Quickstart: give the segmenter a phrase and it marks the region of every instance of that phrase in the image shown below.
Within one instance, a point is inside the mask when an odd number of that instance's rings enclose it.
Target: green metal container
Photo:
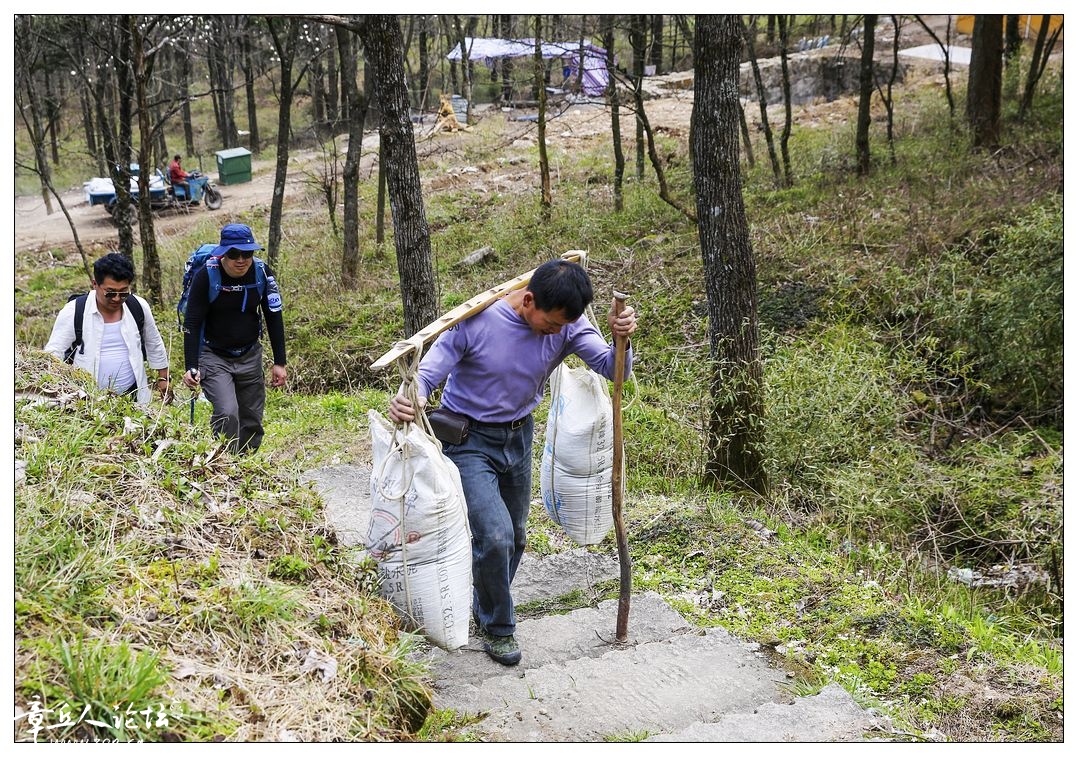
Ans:
[[[218,179],[220,185],[232,185],[251,181],[251,152],[244,148],[239,147],[216,152]]]

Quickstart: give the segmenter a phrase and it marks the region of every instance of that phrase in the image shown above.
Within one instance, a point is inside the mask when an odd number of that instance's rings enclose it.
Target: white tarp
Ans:
[[[944,58],[943,50],[939,44],[928,44],[899,51],[899,55],[942,62]],[[951,64],[969,66],[971,55],[971,47],[948,46],[948,57]]]
[[[572,42],[542,42],[540,46],[542,59],[562,59],[565,64],[567,77],[575,76],[582,51],[584,56],[583,91],[587,96],[601,96],[606,90],[608,79],[608,72],[606,66],[606,50],[588,43]],[[533,57],[535,53],[535,38],[506,39],[465,37],[464,41],[470,61],[480,61],[489,67],[496,59],[518,57]],[[461,48],[459,42],[446,57],[450,60],[462,60]]]

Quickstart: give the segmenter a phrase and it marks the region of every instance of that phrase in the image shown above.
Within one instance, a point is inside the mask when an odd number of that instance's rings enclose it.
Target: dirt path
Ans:
[[[252,160],[252,181],[233,185],[219,185],[215,171],[209,174],[223,197],[222,207],[214,212],[201,205],[189,211],[173,210],[156,211],[154,215],[155,231],[164,235],[178,232],[210,215],[219,226],[227,223],[246,211],[260,207],[268,214],[273,190],[274,163],[268,160]],[[47,214],[43,199],[38,195],[30,197],[17,197],[15,205],[15,250],[20,251],[61,247],[74,249],[72,227],[54,199],[52,215]],[[112,219],[103,206],[91,206],[82,188],[77,186],[60,194],[83,245],[89,249],[114,249],[118,241],[117,231]],[[293,168],[290,172],[286,194],[302,192],[308,178],[302,168]],[[296,153],[298,167],[311,163],[312,152]]]

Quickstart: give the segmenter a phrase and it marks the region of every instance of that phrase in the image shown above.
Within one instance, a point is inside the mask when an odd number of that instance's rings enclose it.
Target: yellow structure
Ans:
[[[1048,19],[1048,31],[1051,35],[1063,22],[1063,15],[1018,15],[1020,35],[1023,39],[1032,39],[1039,31],[1044,19]],[[975,15],[959,15],[956,26],[958,33],[972,35]],[[1008,16],[1004,16],[1004,23],[1006,24]]]

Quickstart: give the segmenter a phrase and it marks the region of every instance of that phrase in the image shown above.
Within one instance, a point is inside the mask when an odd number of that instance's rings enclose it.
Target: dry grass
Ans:
[[[341,549],[323,525],[321,499],[289,471],[276,468],[260,456],[239,459],[205,436],[205,424],[190,426],[183,407],[150,407],[144,414],[121,398],[93,398],[90,379],[42,354],[16,349],[16,458],[26,461],[26,478],[16,491],[16,702],[26,712],[34,695],[51,708],[67,702],[74,716],[82,710],[58,650],[64,641],[155,654],[166,682],[152,690],[152,701],[174,707],[170,725],[144,734],[150,740],[299,741],[403,740],[419,729],[429,705],[428,685],[408,654],[413,638],[399,632],[393,609],[378,597],[374,566]],[[109,735],[84,724],[37,736],[67,740]],[[16,721],[16,739],[32,737],[25,718]]]

